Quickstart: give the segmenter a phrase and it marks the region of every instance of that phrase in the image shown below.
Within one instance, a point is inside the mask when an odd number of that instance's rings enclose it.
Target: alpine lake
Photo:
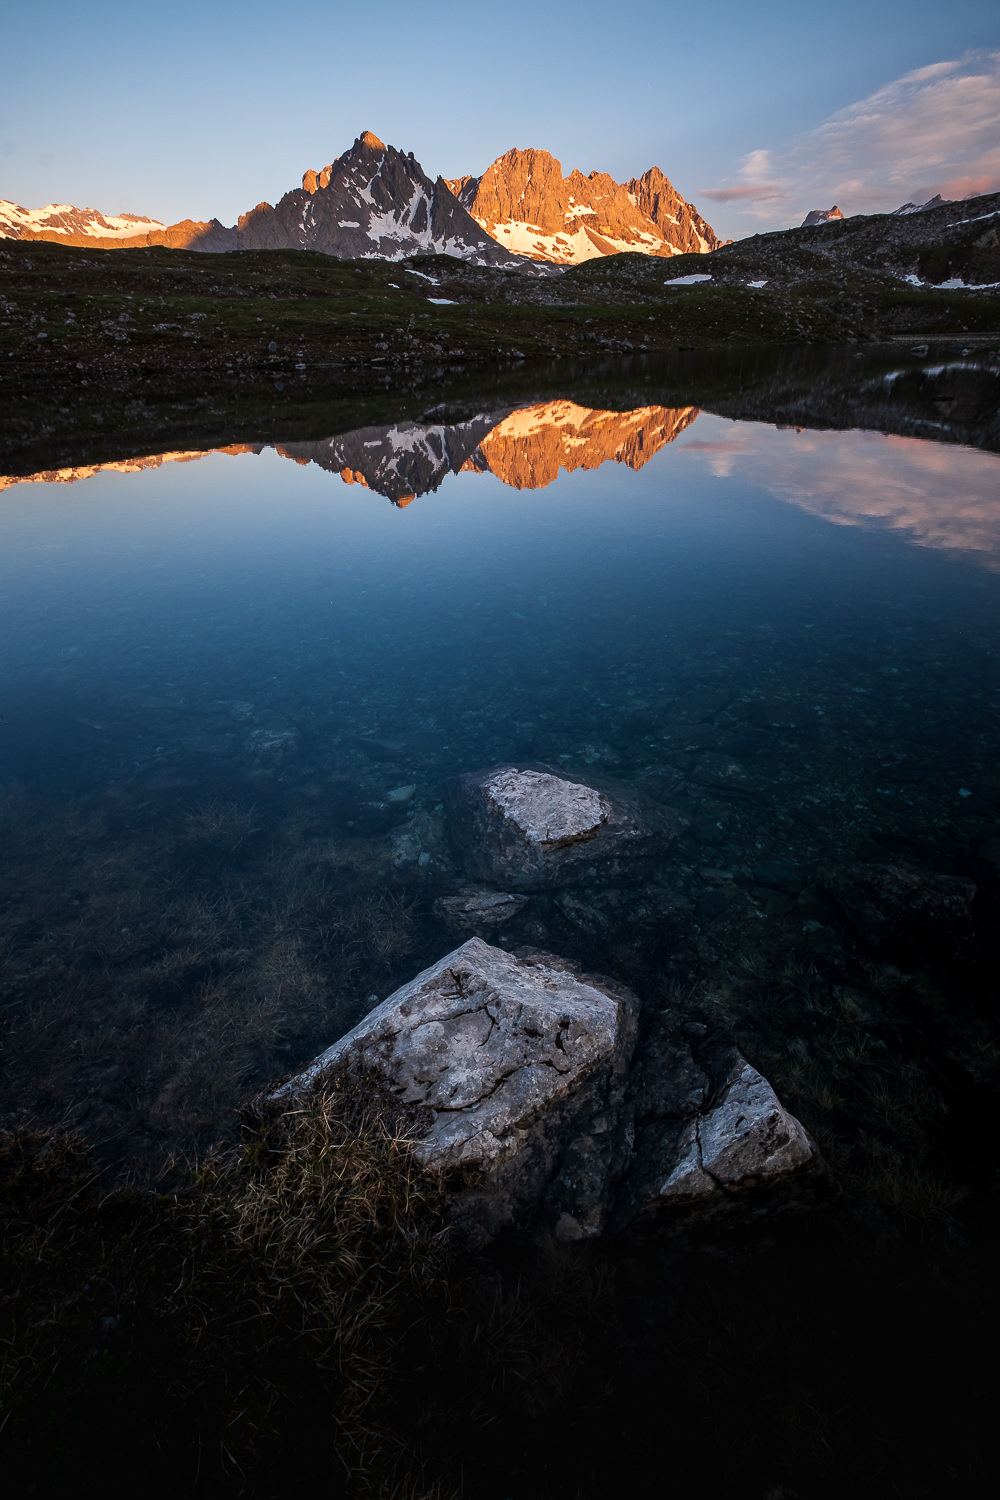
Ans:
[[[669,1006],[731,1036],[819,1145],[828,1178],[819,1202],[670,1249],[612,1250],[630,1353],[585,1377],[612,1443],[634,1454],[635,1474],[677,1440],[650,1369],[689,1399],[722,1493],[794,1500],[817,1494],[976,1494],[985,1476],[972,1439],[988,1398],[969,1374],[980,1320],[993,1315],[1000,1069],[1000,351],[899,348],[772,359],[767,369],[633,360],[583,380],[555,367],[443,397],[428,386],[397,416],[387,386],[381,415],[345,428],[336,400],[298,425],[278,409],[202,436],[172,428],[146,451],[57,452],[0,481],[0,995],[4,1130],[78,1132],[109,1180],[161,1186],[237,1139],[240,1101],[307,1062],[392,991],[474,932],[505,949],[543,949],[631,986],[649,1016]],[[500,762],[535,766],[675,808],[686,827],[653,879],[532,894],[497,922],[456,921],[454,896],[470,887],[445,813],[450,778]],[[573,1394],[575,1457],[544,1460],[545,1381],[532,1361],[523,1453],[487,1462],[489,1444],[518,1425],[508,1411],[468,1461],[468,1495],[597,1494],[624,1471],[584,1451],[586,1404]],[[737,1409],[760,1441],[725,1447]],[[527,1276],[522,1246],[495,1274]],[[764,1433],[757,1405],[787,1414]]]

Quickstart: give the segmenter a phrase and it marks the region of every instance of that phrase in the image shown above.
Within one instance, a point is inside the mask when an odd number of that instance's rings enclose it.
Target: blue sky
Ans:
[[[656,163],[724,236],[798,223],[808,209],[839,203],[845,213],[893,208],[908,198],[1000,188],[1000,5],[973,0],[839,0],[836,5],[721,0],[709,6],[622,0],[616,5],[513,0],[500,4],[264,0],[90,0],[3,0],[3,87],[0,91],[0,196],[31,208],[55,201],[164,219],[218,217],[228,223],[263,198],[273,202],[311,167],[322,167],[366,128],[417,157],[432,176],[479,172],[510,146],[543,146],[570,168],[606,170],[622,180]]]

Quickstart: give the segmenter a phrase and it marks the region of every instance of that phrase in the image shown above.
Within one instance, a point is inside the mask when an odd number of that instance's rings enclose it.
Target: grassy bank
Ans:
[[[994,294],[916,289],[885,273],[831,264],[816,254],[751,285],[757,262],[739,245],[711,257],[714,282],[674,286],[675,277],[706,273],[706,256],[680,256],[668,262],[630,253],[593,261],[541,279],[477,267],[443,256],[414,257],[404,262],[346,262],[306,251],[241,252],[218,256],[162,249],[119,251],[83,250],[41,243],[6,241],[0,252],[0,379],[33,388],[128,381],[138,393],[167,379],[209,377],[226,385],[247,376],[287,380],[300,370],[353,369],[399,373],[424,367],[480,367],[531,359],[794,342],[837,343],[905,337],[994,336],[1000,331],[1000,300]]]

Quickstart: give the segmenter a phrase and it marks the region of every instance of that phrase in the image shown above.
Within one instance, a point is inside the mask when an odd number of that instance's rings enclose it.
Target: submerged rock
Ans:
[[[629,1202],[623,1205],[623,1215],[645,1216],[665,1205],[703,1200],[766,1182],[771,1183],[813,1163],[816,1151],[800,1122],[783,1108],[770,1084],[735,1050],[720,1085],[706,1076],[704,1090],[695,1110],[675,1131],[668,1119],[656,1118],[646,1127],[636,1161],[635,1182]]]
[[[507,922],[527,904],[529,897],[495,890],[484,886],[468,885],[455,892],[438,898],[433,908],[436,915],[455,931],[486,935]]]
[[[783,1109],[767,1081],[730,1045],[712,1039],[705,1028],[661,1012],[648,1053],[633,1067],[640,1003],[633,993],[609,980],[582,974],[552,954],[511,955],[474,937],[396,991],[301,1073],[270,1095],[271,1105],[297,1105],[338,1069],[373,1078],[418,1112],[414,1151],[425,1165],[451,1175],[449,1188],[452,1219],[481,1244],[507,1226],[545,1230],[564,1240],[578,1239],[710,1200],[720,1201],[741,1189],[786,1178],[815,1162],[815,1150],[800,1123]]]
[[[256,761],[271,763],[282,761],[298,748],[299,740],[299,731],[293,727],[283,729],[259,729],[251,731],[246,737],[244,744],[247,754]]]
[[[536,890],[641,875],[644,866],[657,863],[686,824],[679,814],[670,809],[632,797],[622,797],[561,776],[550,767],[502,764],[458,777],[451,790],[451,826],[470,876],[512,890]]]
[[[819,882],[841,908],[859,937],[874,949],[940,946],[960,957],[972,947],[974,935],[971,907],[977,890],[973,880],[896,864],[858,864],[823,868]]]

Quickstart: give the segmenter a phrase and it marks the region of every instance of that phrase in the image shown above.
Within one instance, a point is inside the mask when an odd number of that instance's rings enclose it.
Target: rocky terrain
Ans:
[[[667,1227],[679,1210],[715,1209],[745,1191],[776,1185],[818,1166],[817,1152],[801,1124],[784,1110],[769,1084],[731,1045],[677,1014],[660,1021],[671,1040],[669,1062],[642,1088],[631,1075],[642,1002],[626,987],[582,973],[558,956],[545,953],[512,955],[474,936],[393,993],[310,1065],[267,1098],[270,1108],[301,1109],[333,1073],[353,1075],[360,1091],[373,1076],[414,1113],[415,1152],[422,1165],[446,1174],[459,1166],[467,1172],[446,1189],[450,1221],[479,1247],[516,1225],[569,1243],[648,1221]],[[559,803],[576,787],[552,777],[546,808],[559,819]]]
[[[808,280],[809,274],[891,275],[919,286],[994,286],[1000,282],[1000,193],[992,193],[946,203],[937,198],[919,207],[908,204],[890,214],[843,216],[836,209],[810,214],[801,228],[754,236],[727,247],[712,259],[713,278],[738,272],[780,278],[783,283]]]
[[[661,259],[642,254],[611,255],[537,276],[509,275],[504,269],[437,254],[411,257],[400,263],[371,259],[348,261],[306,251],[248,251],[212,257],[157,246],[125,256],[113,251],[9,240],[0,249],[0,393],[9,443],[59,429],[58,409],[81,401],[100,414],[109,403],[165,402],[188,390],[192,399],[245,408],[251,387],[269,381],[268,407],[292,384],[331,382],[362,371],[397,384],[443,378],[445,372],[539,361],[789,344],[906,343],[910,346],[992,347],[1000,337],[996,226],[1000,195],[903,217],[843,221],[742,241],[711,253]]]
[[[461,177],[448,184],[479,225],[501,244],[533,258],[567,265],[628,250],[658,256],[711,251],[723,243],[692,205],[684,200],[657,166],[621,185],[608,174],[594,171],[585,176],[577,169],[564,179],[561,164],[546,151],[513,149],[493,162],[482,175]]]

